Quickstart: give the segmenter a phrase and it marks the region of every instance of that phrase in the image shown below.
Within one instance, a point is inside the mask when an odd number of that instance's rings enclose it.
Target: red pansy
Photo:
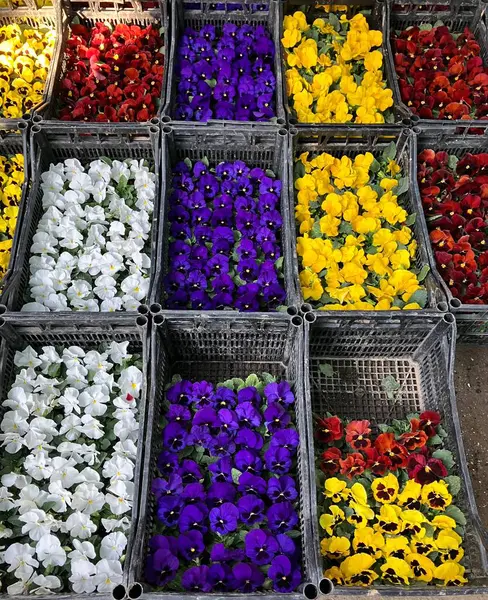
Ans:
[[[366,463],[361,453],[356,452],[348,455],[345,460],[340,459],[340,474],[347,476],[350,480],[354,477],[358,476],[363,473],[366,468]]]
[[[356,421],[351,421],[346,427],[346,442],[353,448],[357,450],[362,450],[371,446],[371,442],[368,436],[371,432],[369,420],[358,420]]]
[[[409,457],[407,466],[409,478],[414,480],[423,485],[442,479],[448,475],[448,472],[444,464],[441,460],[433,458],[427,459],[423,454],[413,454]]]
[[[341,451],[337,448],[333,447],[326,450],[321,456],[320,468],[326,475],[331,476],[335,475],[339,472],[340,468],[339,460],[341,459],[342,455]]]
[[[336,416],[323,419],[318,419],[315,432],[316,438],[319,442],[326,444],[342,439],[343,433],[343,426],[341,420]]]
[[[382,433],[376,438],[374,445],[379,453],[389,458],[391,462],[391,470],[395,470],[399,468],[404,468],[407,463],[408,453],[405,447],[395,440],[395,437],[393,433]]]

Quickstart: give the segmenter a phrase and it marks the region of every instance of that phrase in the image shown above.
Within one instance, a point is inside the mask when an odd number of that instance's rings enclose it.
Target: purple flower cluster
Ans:
[[[146,580],[153,585],[174,591],[209,592],[236,592],[249,593],[270,588],[283,593],[294,591],[301,582],[298,516],[295,507],[299,494],[296,481],[291,474],[295,467],[299,436],[292,424],[294,396],[287,382],[270,382],[266,384],[252,374],[246,381],[232,380],[217,388],[205,381],[193,383],[183,380],[171,386],[166,395],[168,405],[162,433],[162,451],[158,458],[159,477],[153,479],[152,490],[157,502],[158,534],[151,537],[146,565]]]
[[[275,50],[273,41],[265,26],[245,24],[240,26],[226,22],[219,33],[213,25],[205,25],[198,31],[188,28],[184,32],[180,42],[175,70],[177,79],[176,119],[181,120],[207,121],[213,119],[248,121],[267,121],[275,116],[275,95],[276,81],[273,71]]]
[[[281,183],[272,172],[257,168],[250,169],[243,161],[220,163],[213,170],[206,160],[193,164],[187,159],[176,165],[173,176],[173,189],[169,197],[169,212],[170,234],[168,270],[165,279],[166,307],[173,309],[211,310],[231,307],[243,311],[273,310],[287,300],[283,284],[281,248],[280,239],[282,220],[279,209],[280,205]]]

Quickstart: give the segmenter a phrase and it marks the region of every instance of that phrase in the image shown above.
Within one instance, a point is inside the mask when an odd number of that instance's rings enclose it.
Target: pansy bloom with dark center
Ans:
[[[64,59],[66,65],[63,74],[60,87],[59,108],[59,118],[63,120],[109,122],[145,122],[156,116],[159,105],[162,86],[164,57],[163,40],[156,25],[149,25],[144,28],[137,25],[119,24],[113,28],[106,24],[99,22],[90,28],[79,24],[71,24],[71,35],[67,41]]]
[[[461,562],[464,556],[463,537],[466,519],[454,499],[461,489],[461,479],[453,473],[454,456],[444,445],[448,435],[442,426],[441,416],[437,411],[428,410],[401,420],[394,420],[389,424],[371,423],[367,420],[344,421],[331,414],[315,417],[315,437],[317,492],[320,525],[323,537],[320,544],[324,562],[324,575],[339,585],[359,585],[365,587],[377,583],[406,586],[418,583],[441,586],[462,585],[467,582]],[[283,475],[270,486],[272,498],[287,487]],[[285,561],[273,559],[272,565],[279,566],[279,573],[288,578],[293,576]],[[268,518],[273,526],[280,519],[285,522],[287,515],[275,517],[272,513]],[[275,571],[270,568],[272,579]]]
[[[241,161],[222,163],[212,167],[206,159],[193,163],[187,159],[175,166],[173,177],[173,190],[169,196],[169,240],[167,274],[164,281],[166,306],[172,309],[217,310],[231,308],[246,312],[274,310],[286,302],[283,277],[283,263],[281,237],[282,219],[279,211],[282,182],[270,171],[250,167]],[[268,400],[278,399],[286,405],[287,399],[278,383],[267,391]]]
[[[294,592],[302,581],[302,565],[298,503],[300,491],[296,475],[300,437],[294,425],[294,393],[286,381],[277,382],[269,373],[262,376],[250,375],[246,380],[232,379],[216,386],[208,381],[189,382],[176,377],[167,390],[161,435],[161,450],[151,488],[156,506],[154,534],[149,541],[145,570],[145,580],[155,587],[174,592],[217,593],[239,592],[245,594],[270,590],[280,593]],[[235,163],[228,166],[228,177],[245,176],[246,165]]]
[[[175,71],[177,81],[175,119],[187,121],[207,121],[211,119],[247,121],[268,121],[275,117],[275,97],[276,81],[273,71],[275,51],[274,44],[270,34],[264,25],[245,24],[238,26],[232,23],[225,23],[220,30],[212,25],[205,25],[198,31],[188,28],[184,31],[178,47]]]

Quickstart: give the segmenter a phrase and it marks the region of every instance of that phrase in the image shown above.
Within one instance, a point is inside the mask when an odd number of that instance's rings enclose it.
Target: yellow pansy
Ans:
[[[424,504],[435,510],[439,510],[443,511],[446,507],[450,505],[452,501],[452,497],[448,490],[447,484],[443,481],[436,481],[423,486],[421,498],[423,504]]]
[[[324,290],[321,284],[320,279],[315,273],[307,269],[302,271],[301,271],[299,276],[302,292],[305,300],[319,300],[323,294]]]
[[[344,521],[345,517],[344,512],[337,506],[333,505],[329,507],[329,512],[322,514],[319,520],[320,525],[326,532],[329,536],[333,535],[333,531],[334,527]]]
[[[339,227],[342,221],[336,217],[329,215],[325,215],[319,221],[321,233],[330,237],[336,237],[339,232]]]
[[[334,566],[324,571],[324,577],[329,579],[336,585],[344,585],[344,578],[341,570],[340,567]]]
[[[345,559],[340,565],[340,570],[343,575],[345,585],[357,585],[365,587],[370,585],[379,577],[372,569],[375,562],[375,559],[367,554],[362,553],[358,553]]]
[[[464,557],[464,551],[461,546],[462,542],[462,538],[453,530],[441,530],[438,535],[435,541],[436,547],[443,561],[453,561],[458,562]]]
[[[22,184],[24,180],[24,158],[22,154],[10,156],[0,156],[0,178],[2,182],[2,188],[0,191],[0,198],[1,202],[0,211],[0,277],[4,276],[10,261],[10,257],[19,209],[19,205],[22,197]]]
[[[364,65],[367,71],[376,71],[382,68],[383,60],[383,56],[380,50],[376,50],[369,52],[365,55],[364,60]]]
[[[402,529],[402,523],[400,519],[400,516],[402,512],[401,508],[397,506],[389,504],[386,504],[381,507],[378,517],[377,515],[377,523],[375,524],[375,528],[385,534],[394,535],[399,534]]]
[[[426,517],[419,510],[411,509],[406,509],[408,510],[403,510],[400,516],[402,523],[402,533],[405,535],[416,535],[421,537],[425,534],[425,530],[424,525],[427,521]]]
[[[434,576],[435,566],[434,562],[425,555],[412,553],[406,557],[406,562],[409,564],[414,576],[418,580],[423,581],[428,583],[432,580]]]
[[[398,478],[392,473],[390,473],[384,477],[375,479],[372,483],[371,489],[376,500],[381,503],[390,503],[394,502],[398,494],[399,488]]]
[[[404,560],[390,556],[381,567],[382,575],[382,580],[389,583],[397,585],[409,585],[409,579],[414,577],[414,574],[409,564]]]
[[[396,179],[384,178],[382,178],[379,184],[384,190],[388,192],[398,186],[398,182]]]
[[[291,48],[297,44],[301,39],[301,32],[297,29],[285,29],[283,34],[282,43],[285,48]]]
[[[355,552],[365,553],[374,557],[377,559],[381,557],[382,552],[381,551],[385,543],[385,538],[380,532],[376,532],[372,527],[366,527],[355,530],[352,545]]]
[[[437,566],[434,572],[434,578],[442,581],[442,586],[461,586],[469,582],[464,576],[465,568],[458,563],[452,561],[448,561],[441,565]]]
[[[420,507],[420,498],[422,487],[419,483],[412,479],[409,479],[402,490],[399,494],[397,500],[398,504],[408,509],[414,509],[418,510]]]
[[[364,486],[361,483],[357,482],[352,485],[349,491],[349,496],[354,503],[367,507],[368,503],[367,492]],[[352,505],[352,502],[349,504]]]
[[[452,518],[446,515],[436,515],[430,522],[433,526],[439,529],[455,529],[457,525],[456,521]]]
[[[383,548],[383,555],[387,558],[391,556],[396,558],[405,559],[410,552],[408,540],[405,536],[398,535],[385,538],[385,544]]]
[[[387,170],[390,174],[394,176],[401,172],[401,168],[396,161],[392,159],[388,163]]]
[[[416,553],[424,555],[427,555],[437,550],[437,547],[434,539],[426,535],[425,530],[418,535],[412,540],[410,545],[412,553]]]
[[[321,551],[322,555],[326,556],[331,559],[337,559],[345,557],[349,555],[350,551],[351,543],[347,537],[336,536],[332,536],[321,541]]]
[[[355,501],[350,501],[349,506],[354,510],[353,514],[347,517],[347,522],[355,526],[356,529],[364,528],[368,525],[368,521],[375,519],[375,512],[369,507]]]
[[[325,486],[324,493],[325,497],[331,500],[332,502],[337,503],[348,498],[349,493],[346,482],[342,481],[335,477],[331,477],[333,478],[328,478],[325,482]]]

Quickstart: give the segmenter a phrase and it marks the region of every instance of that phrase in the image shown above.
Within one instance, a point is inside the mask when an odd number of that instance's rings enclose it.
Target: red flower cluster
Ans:
[[[426,119],[484,119],[488,117],[488,68],[483,66],[479,45],[467,27],[460,35],[452,35],[447,26],[439,26],[428,30],[422,30],[418,27],[412,27],[392,37],[395,56],[395,63],[402,99],[414,114]]]
[[[63,120],[74,120],[108,122],[119,122],[147,121],[156,115],[160,98],[162,86],[164,56],[161,52],[163,41],[157,28],[151,25],[144,29],[134,25],[119,24],[113,30],[102,23],[97,23],[92,29],[79,25],[71,25],[71,36],[68,40],[65,56],[66,68],[61,84],[61,109],[58,117]]]
[[[488,245],[486,241],[486,235],[488,228],[488,153],[475,155],[467,154],[460,160],[443,152],[424,150],[418,157],[418,178],[424,209],[426,214],[438,270],[454,296],[466,304],[488,304]]]
[[[432,448],[427,442],[436,435],[441,420],[438,412],[427,411],[410,420],[410,430],[398,435],[392,432],[383,432],[375,437],[371,435],[370,421],[366,420],[351,421],[345,425],[336,415],[317,420],[315,435],[316,441],[329,447],[321,454],[320,469],[330,477],[339,473],[351,479],[368,470],[375,476],[382,476],[386,473],[400,469],[407,469],[409,478],[414,479],[419,483],[424,484],[443,478],[449,474],[441,459],[431,458]]]

